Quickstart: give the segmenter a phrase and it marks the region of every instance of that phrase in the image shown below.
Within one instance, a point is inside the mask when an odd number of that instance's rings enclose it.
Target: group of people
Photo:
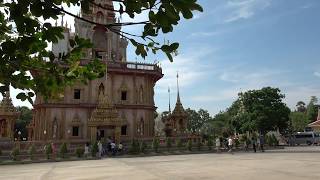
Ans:
[[[264,142],[265,144],[264,136],[262,135],[257,138],[255,137],[251,137],[251,139],[248,139],[243,142],[244,144],[245,151],[247,151],[249,150],[249,146],[251,145],[254,152],[256,153],[258,148],[262,151],[260,152],[264,152]],[[216,148],[217,152],[220,152],[223,145],[229,150],[227,151],[231,153],[233,152],[233,148],[237,139],[237,137],[233,136],[229,136],[228,138],[224,139],[221,137],[217,137],[215,141]]]
[[[118,153],[122,153],[124,150],[124,146],[121,141],[119,144],[116,144],[114,140],[109,139],[111,138],[106,138],[108,139],[104,142],[100,140],[97,142],[98,150],[98,157],[101,157],[109,155],[115,156]],[[85,155],[89,155],[90,152],[92,147],[91,147],[89,143],[86,143],[85,147],[85,151],[84,153]]]

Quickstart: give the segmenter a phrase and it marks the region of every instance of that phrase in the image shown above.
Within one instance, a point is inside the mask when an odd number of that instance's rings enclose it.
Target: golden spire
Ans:
[[[170,95],[170,87],[168,87],[169,101],[169,112],[171,112],[171,108]]]
[[[177,79],[177,104],[179,102],[180,104],[180,100],[179,89],[179,75],[177,71],[177,77],[176,75]]]

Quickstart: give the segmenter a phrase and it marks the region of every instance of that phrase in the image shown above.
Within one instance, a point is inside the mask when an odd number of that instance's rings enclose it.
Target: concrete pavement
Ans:
[[[133,180],[152,180],[165,179],[170,180],[191,179],[230,180],[282,180],[286,179],[291,180],[311,180],[320,179],[320,153],[279,153],[275,152],[271,153],[248,153],[222,154],[207,154],[185,155],[161,156],[137,158],[112,158],[100,160],[80,161],[69,162],[47,163],[20,165],[0,166],[0,179],[8,179],[12,180],[17,179],[28,179],[26,180],[41,179],[47,180],[54,179],[65,179],[69,180],[78,179],[101,179],[124,180],[128,179]]]

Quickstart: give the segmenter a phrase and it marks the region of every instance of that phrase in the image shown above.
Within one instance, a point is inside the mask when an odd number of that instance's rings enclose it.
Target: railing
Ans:
[[[149,63],[145,63],[129,62],[115,62],[107,61],[108,68],[113,68],[130,69],[137,70],[152,71],[156,71],[160,73],[162,73],[162,71],[161,67],[156,64]]]
[[[162,73],[162,69],[158,64],[150,63],[133,62],[129,62],[111,61],[103,59],[102,62],[107,63],[108,68],[113,69],[118,69],[137,70],[150,71],[155,71],[161,73]],[[91,59],[82,59],[80,64],[83,65],[87,64],[90,60]]]

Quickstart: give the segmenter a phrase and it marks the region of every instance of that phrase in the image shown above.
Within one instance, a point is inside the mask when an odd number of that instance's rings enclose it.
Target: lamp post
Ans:
[[[21,137],[21,131],[18,131],[18,141],[20,141]]]
[[[47,132],[45,129],[43,132],[44,136],[45,144],[48,142],[46,142],[47,140],[46,136]]]
[[[140,128],[138,128],[137,131],[139,136],[141,136],[140,132]]]
[[[70,143],[70,138],[71,130],[69,128],[67,131],[68,136],[67,141],[67,143],[71,144]]]
[[[21,148],[20,145],[21,147],[20,143],[21,131],[18,131],[18,146],[20,151]]]

